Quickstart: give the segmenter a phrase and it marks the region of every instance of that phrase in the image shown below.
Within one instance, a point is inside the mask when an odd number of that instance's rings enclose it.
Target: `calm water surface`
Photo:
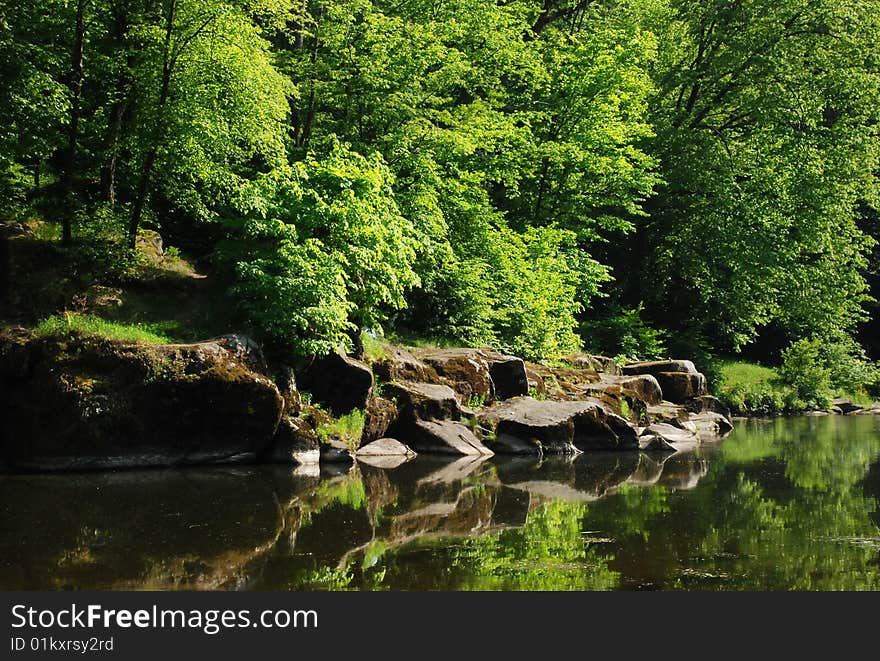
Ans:
[[[71,475],[0,476],[0,589],[316,589],[443,590],[489,589],[594,590],[618,589],[797,590],[880,589],[880,415],[743,421],[726,441],[670,456],[638,454],[586,454],[573,459],[530,460],[505,458],[446,460],[422,457],[392,469],[360,464],[349,471],[302,473],[279,467],[120,472]]]

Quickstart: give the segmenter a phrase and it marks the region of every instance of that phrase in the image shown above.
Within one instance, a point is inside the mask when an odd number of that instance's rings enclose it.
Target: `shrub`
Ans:
[[[823,402],[829,399],[831,384],[831,370],[824,363],[821,356],[822,342],[817,338],[798,340],[790,344],[782,353],[782,364],[779,370],[780,379],[795,390],[798,397],[808,402]]]

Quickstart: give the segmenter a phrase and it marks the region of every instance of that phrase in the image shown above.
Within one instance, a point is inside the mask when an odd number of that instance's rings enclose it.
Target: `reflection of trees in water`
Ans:
[[[618,525],[623,534],[610,567],[622,573],[629,587],[838,590],[836,589],[880,589],[879,557],[880,539],[876,522],[877,491],[870,491],[870,475],[876,471],[880,440],[873,420],[809,419],[805,418],[752,424],[741,430],[712,463],[711,470],[698,489],[684,498],[679,494],[667,497],[667,511],[660,516],[647,516],[628,526],[626,514],[642,509],[636,501],[618,509],[609,503],[597,503],[584,520],[586,526]],[[636,500],[650,498],[651,491],[627,493]]]
[[[611,588],[830,589],[880,588],[878,515],[880,434],[873,419],[789,419],[746,424],[721,449],[671,455],[611,453],[549,458],[543,461],[523,457],[454,460],[422,457],[389,471],[365,465],[330,475],[294,475],[286,468],[168,471],[68,476],[9,476],[0,479],[0,588],[82,588],[465,589],[607,589]]]

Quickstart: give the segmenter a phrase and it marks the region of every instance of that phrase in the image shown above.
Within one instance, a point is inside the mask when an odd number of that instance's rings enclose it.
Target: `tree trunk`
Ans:
[[[113,104],[109,129],[109,159],[104,169],[102,180],[105,199],[111,207],[115,206],[117,198],[116,188],[119,157],[119,147],[121,143],[124,119],[128,108],[128,98],[131,86],[131,81],[129,73],[134,64],[134,55],[132,50],[128,48],[127,69],[120,75],[117,85],[118,98]],[[121,50],[125,47],[124,42],[129,30],[127,3],[123,1],[116,6],[113,24],[112,37]]]
[[[133,250],[136,245],[137,234],[149,192],[151,175],[158,153],[159,143],[163,136],[164,114],[168,99],[170,87],[170,82],[173,71],[175,60],[172,56],[172,39],[176,15],[176,0],[171,0],[166,21],[166,25],[161,86],[157,107],[155,124],[152,128],[152,143],[143,162],[139,179],[131,218],[129,223],[127,241],[128,247]]]
[[[87,0],[78,0],[77,4],[74,43],[71,55],[71,66],[68,85],[71,95],[70,119],[68,129],[68,141],[63,161],[63,169],[61,178],[65,209],[62,219],[62,245],[69,245],[72,241],[72,222],[76,207],[74,200],[74,191],[76,160],[79,136],[79,125],[81,117],[81,100],[83,73],[83,62],[85,31],[85,11]]]

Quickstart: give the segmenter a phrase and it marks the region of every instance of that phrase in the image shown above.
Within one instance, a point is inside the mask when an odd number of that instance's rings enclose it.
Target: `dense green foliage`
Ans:
[[[492,346],[532,358],[555,357],[580,347],[628,357],[662,357],[668,352],[737,351],[769,331],[789,342],[819,336],[847,346],[837,359],[867,384],[872,377],[852,338],[869,302],[878,194],[880,62],[874,40],[880,21],[880,1],[574,0],[490,2],[483,0],[304,0],[40,0],[0,7],[0,196],[3,216],[41,216],[60,223],[64,246],[86,241],[97,224],[122,247],[134,248],[140,228],[152,228],[229,279],[232,298],[245,321],[275,347],[299,356],[325,352],[368,329]]]

